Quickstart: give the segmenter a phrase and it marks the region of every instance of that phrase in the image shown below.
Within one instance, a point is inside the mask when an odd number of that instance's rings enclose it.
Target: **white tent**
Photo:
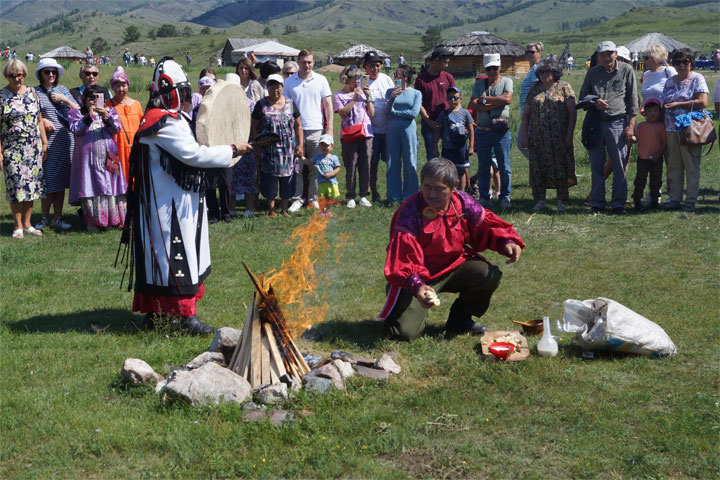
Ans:
[[[631,52],[636,51],[641,53],[646,51],[653,45],[660,44],[670,53],[678,49],[687,48],[695,52],[699,51],[697,49],[681,42],[667,35],[660,33],[649,33],[626,44],[625,47]]]
[[[294,58],[299,54],[300,50],[279,43],[274,40],[265,42],[233,50],[232,55],[235,64],[236,62],[253,51],[258,62],[273,61],[281,65],[285,59]]]

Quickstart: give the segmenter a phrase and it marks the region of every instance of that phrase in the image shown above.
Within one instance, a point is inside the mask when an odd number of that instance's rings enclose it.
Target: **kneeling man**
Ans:
[[[508,264],[518,260],[525,245],[512,226],[484,208],[469,195],[455,189],[458,182],[457,169],[451,161],[435,157],[422,168],[421,177],[422,189],[402,204],[392,219],[385,271],[389,287],[386,303],[378,318],[385,320],[391,334],[407,340],[418,338],[424,329],[429,311],[437,292],[460,293],[451,308],[446,327],[448,331],[455,333],[483,333],[486,328],[473,322],[472,316],[480,317],[487,311],[493,291],[498,287],[502,274],[499,269],[477,253],[489,249],[509,257]]]

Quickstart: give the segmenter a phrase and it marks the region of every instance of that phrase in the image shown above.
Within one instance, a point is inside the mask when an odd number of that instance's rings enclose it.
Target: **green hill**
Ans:
[[[720,22],[720,11],[704,11],[702,15],[698,15],[698,10],[690,8],[646,7],[632,9],[618,17],[587,29],[572,32],[544,34],[540,33],[521,33],[509,37],[522,44],[536,39],[545,43],[551,51],[560,54],[566,43],[570,43],[572,53],[576,56],[589,56],[600,41],[608,39],[619,45],[625,44],[647,33],[657,32],[669,35],[706,53],[718,47],[718,34]]]

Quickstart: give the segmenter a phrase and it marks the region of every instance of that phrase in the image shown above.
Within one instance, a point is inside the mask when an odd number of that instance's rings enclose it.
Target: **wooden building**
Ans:
[[[484,73],[483,64],[483,55],[490,53],[499,53],[501,57],[501,64],[500,73],[504,76],[520,78],[524,77],[530,69],[530,65],[524,53],[525,48],[484,31],[475,31],[463,35],[455,40],[442,43],[437,46],[444,46],[454,51],[454,55],[450,61],[448,72],[458,77],[475,77]],[[424,57],[425,63],[429,65],[430,51]]]
[[[376,51],[382,59],[389,58],[389,55],[382,51],[376,48],[362,44],[358,44],[332,57],[335,64],[343,65],[344,66],[354,64],[361,66],[365,54],[370,51]]]
[[[242,57],[237,51],[244,48],[270,41],[277,42],[277,39],[259,38],[227,38],[226,43],[220,54],[223,66],[234,66]],[[234,50],[237,53],[233,54]]]

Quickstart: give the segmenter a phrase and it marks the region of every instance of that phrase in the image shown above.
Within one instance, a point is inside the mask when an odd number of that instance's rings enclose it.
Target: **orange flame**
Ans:
[[[291,332],[296,336],[311,327],[313,323],[320,322],[324,319],[329,307],[323,296],[317,294],[317,287],[320,277],[315,271],[315,264],[327,248],[325,233],[330,216],[314,212],[306,223],[296,227],[286,244],[297,242],[295,249],[289,260],[284,261],[279,271],[270,273],[264,284],[273,286]]]

